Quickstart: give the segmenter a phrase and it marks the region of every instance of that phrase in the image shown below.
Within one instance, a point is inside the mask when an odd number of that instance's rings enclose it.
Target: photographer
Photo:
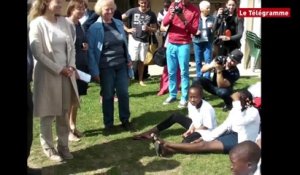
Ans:
[[[224,100],[225,106],[223,107],[223,111],[227,111],[231,109],[232,107],[232,100],[230,97],[233,91],[233,86],[235,82],[239,79],[240,75],[237,65],[238,64],[240,63],[243,56],[243,54],[240,50],[236,49],[230,53],[228,57],[224,56],[218,56],[209,64],[204,64],[201,70],[203,73],[209,71],[214,71],[214,74],[212,80],[206,79],[208,78],[203,78],[203,77],[198,80],[201,85],[202,85],[204,89],[210,93],[218,96]]]
[[[176,101],[177,92],[176,81],[176,75],[179,65],[181,77],[181,91],[182,95],[179,103],[178,108],[183,108],[187,107],[188,96],[189,80],[189,71],[190,49],[190,45],[192,41],[191,34],[195,35],[197,31],[199,22],[199,18],[200,14],[199,9],[192,4],[189,0],[177,0],[172,3],[166,15],[163,20],[163,26],[169,26],[168,39],[168,43],[166,52],[168,73],[169,75],[169,97],[165,100],[163,104],[166,105]]]
[[[237,49],[241,47],[240,39],[241,39],[244,29],[244,19],[242,18],[237,17],[237,13],[236,10],[237,4],[235,0],[228,0],[226,4],[226,8],[219,8],[217,13],[217,17],[214,23],[213,27],[213,31],[217,32],[216,33],[216,38],[214,41],[214,43],[216,47],[216,55],[226,55],[235,49]]]

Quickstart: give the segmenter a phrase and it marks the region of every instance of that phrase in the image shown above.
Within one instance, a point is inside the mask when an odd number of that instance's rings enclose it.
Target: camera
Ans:
[[[228,8],[224,8],[222,14],[219,16],[222,18],[227,18],[229,15],[229,9]]]
[[[215,58],[215,62],[220,65],[225,65],[227,60],[227,57],[225,56],[218,56]]]
[[[180,4],[181,0],[175,0],[174,7],[174,12],[177,14],[181,14],[183,10],[180,6],[179,8],[179,2]]]

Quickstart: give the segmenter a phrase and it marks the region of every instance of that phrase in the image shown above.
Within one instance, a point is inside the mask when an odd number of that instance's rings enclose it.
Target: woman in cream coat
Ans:
[[[79,99],[76,82],[75,74],[76,70],[75,65],[74,32],[69,22],[68,23],[64,17],[59,16],[62,8],[62,0],[35,0],[29,13],[28,18],[30,25],[29,38],[32,51],[34,57],[37,61],[34,73],[34,88],[33,90],[34,116],[40,116],[40,140],[44,152],[51,160],[58,161],[62,161],[62,159],[72,159],[73,157],[68,148],[68,134],[69,132],[66,117],[70,108],[71,104],[79,105]],[[54,119],[56,119],[56,128],[58,139],[57,150],[54,148],[52,132],[52,124]]]

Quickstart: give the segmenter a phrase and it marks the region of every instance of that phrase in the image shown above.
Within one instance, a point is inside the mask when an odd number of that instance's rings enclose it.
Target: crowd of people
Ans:
[[[254,142],[260,130],[260,115],[253,102],[252,94],[246,90],[234,92],[234,84],[240,77],[237,65],[242,62],[243,54],[240,50],[240,40],[244,29],[242,18],[237,17],[236,8],[238,4],[235,0],[228,0],[225,6],[218,9],[215,15],[211,15],[209,1],[204,0],[199,3],[199,8],[188,0],[171,1],[163,0],[163,9],[156,15],[151,9],[150,0],[138,0],[138,7],[132,8],[122,14],[118,9],[114,0],[99,0],[95,3],[94,10],[88,9],[88,0],[69,0],[66,17],[62,15],[62,0],[28,0],[28,47],[27,62],[28,70],[27,74],[28,102],[28,135],[28,157],[32,141],[32,116],[40,117],[40,140],[43,152],[51,160],[59,162],[74,158],[69,148],[69,141],[79,141],[84,135],[76,127],[77,112],[80,106],[80,96],[87,95],[88,83],[81,78],[79,72],[91,75],[91,80],[100,85],[104,128],[107,133],[114,131],[114,102],[117,97],[121,126],[127,131],[133,129],[130,119],[130,108],[128,88],[133,64],[137,67],[138,82],[140,86],[147,86],[144,77],[145,67],[144,62],[149,46],[149,37],[158,31],[162,37],[162,44],[166,49],[167,64],[164,68],[158,96],[168,93],[168,97],[161,104],[166,105],[177,101],[178,91],[182,92],[178,105],[179,109],[188,108],[188,116],[175,113],[151,129],[132,137],[137,140],[152,140],[154,144],[157,155],[162,156],[178,153],[198,153],[209,152],[230,154],[230,159],[233,164],[240,160],[257,165],[260,156],[259,151],[250,142]],[[223,99],[224,103],[223,111],[229,111],[227,119],[217,127],[216,113],[209,101],[204,100],[204,90]],[[176,123],[185,128],[182,143],[170,143],[160,138],[158,134]],[[189,67],[191,48],[193,46],[196,66],[196,77],[190,86]],[[247,148],[257,152],[249,160],[239,154]],[[55,119],[58,146],[54,145],[55,140],[52,134],[52,124]],[[253,172],[257,170],[256,166],[252,166],[249,171]],[[33,93],[30,89],[33,74]],[[241,171],[233,165],[234,172]],[[33,72],[33,58],[36,62]]]

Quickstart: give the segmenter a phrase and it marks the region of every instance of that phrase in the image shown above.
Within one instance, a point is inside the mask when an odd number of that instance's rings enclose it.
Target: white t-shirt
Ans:
[[[217,123],[215,115],[215,111],[214,109],[207,101],[203,100],[202,99],[202,104],[200,108],[198,109],[189,102],[188,105],[188,117],[192,119],[192,124],[190,125],[190,129],[193,125],[196,129],[199,128],[200,126],[204,126],[206,127],[210,130],[214,129],[217,125]]]

